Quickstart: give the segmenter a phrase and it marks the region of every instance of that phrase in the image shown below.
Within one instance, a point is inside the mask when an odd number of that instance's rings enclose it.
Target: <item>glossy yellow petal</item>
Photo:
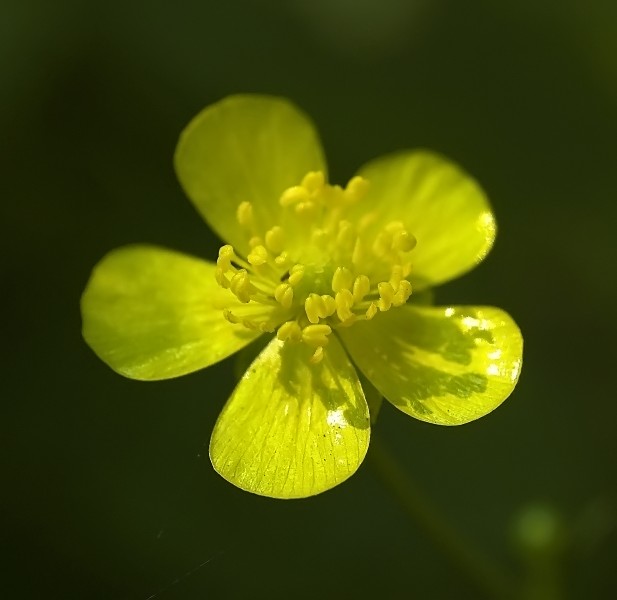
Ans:
[[[489,307],[437,307],[405,306],[377,315],[371,322],[360,322],[351,327],[338,330],[347,350],[358,367],[388,401],[404,412],[423,421],[445,425],[458,425],[474,420],[490,412],[502,403],[513,390],[520,372],[522,360],[522,335],[509,315],[500,309]]]
[[[299,498],[314,495],[336,486],[355,472],[366,454],[370,436],[368,407],[355,371],[339,342],[332,335],[321,362],[315,365],[308,363],[312,351],[303,344],[293,345],[274,338],[251,365],[224,408],[215,426],[210,445],[210,456],[215,469],[226,479],[240,488],[257,494],[279,498]]]
[[[251,203],[257,232],[263,233],[278,223],[280,212],[279,199],[286,188],[299,184],[309,171],[325,170],[325,160],[317,133],[307,116],[287,100],[275,97],[254,95],[238,95],[228,97],[206,108],[193,119],[182,133],[175,154],[175,168],[183,188],[198,210],[219,236],[245,254],[248,248],[248,235],[240,227],[235,213],[242,202]]]
[[[223,318],[223,310],[240,304],[230,292],[219,287],[214,276],[215,265],[180,253],[153,246],[135,245],[117,249],[105,256],[95,268],[84,292],[81,303],[84,338],[100,358],[116,371],[128,377],[143,380],[156,380],[179,376],[205,367],[223,359],[249,343],[258,336],[260,332],[251,331],[240,325],[233,325]]]
[[[408,151],[385,156],[368,163],[358,173],[369,181],[368,193],[354,209],[357,218],[366,218],[367,213],[373,219],[366,232],[376,231],[391,221],[402,221],[409,232],[417,238],[417,244],[411,254],[413,268],[412,281],[416,289],[441,283],[456,277],[471,269],[485,257],[493,243],[496,231],[495,221],[485,194],[475,181],[454,164],[435,154],[424,151]]]

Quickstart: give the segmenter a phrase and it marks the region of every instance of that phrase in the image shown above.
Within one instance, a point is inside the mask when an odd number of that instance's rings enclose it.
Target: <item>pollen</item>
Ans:
[[[232,309],[224,309],[223,316],[238,327],[275,333],[277,338],[287,344],[303,344],[311,350],[307,361],[318,365],[324,358],[330,338],[338,328],[351,326],[358,321],[378,318],[378,314],[404,305],[413,293],[409,279],[416,239],[401,220],[380,223],[375,201],[363,212],[359,210],[371,183],[357,175],[344,187],[328,184],[322,171],[308,172],[299,183],[283,190],[279,198],[279,222],[262,222],[251,202],[241,202],[236,209],[236,220],[245,237],[245,255],[228,244],[220,248],[215,275],[218,283],[239,301]]]

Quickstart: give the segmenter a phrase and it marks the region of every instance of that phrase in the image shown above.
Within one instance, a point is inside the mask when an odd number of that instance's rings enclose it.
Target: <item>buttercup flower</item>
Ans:
[[[522,337],[515,323],[504,311],[490,307],[433,307],[413,301],[429,288],[463,274],[484,258],[495,239],[495,222],[484,194],[475,181],[446,159],[425,151],[404,151],[370,161],[342,188],[328,182],[325,159],[316,132],[307,117],[285,99],[242,94],[227,98],[203,110],[182,133],[175,155],[175,167],[182,186],[198,211],[227,244],[221,247],[216,264],[155,246],[129,246],[112,251],[96,266],[82,298],[83,336],[101,359],[124,376],[145,381],[172,378],[215,364],[264,335],[270,338],[241,379],[216,422],[210,445],[211,464],[223,477],[244,490],[279,498],[306,497],[334,487],[356,471],[369,448],[370,422],[367,397],[382,396],[404,413],[435,424],[456,425],[476,419],[495,409],[513,390],[521,367]]]

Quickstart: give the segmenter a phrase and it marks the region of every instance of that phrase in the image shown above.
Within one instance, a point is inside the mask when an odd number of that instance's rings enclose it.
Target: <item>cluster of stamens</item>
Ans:
[[[368,182],[359,176],[352,178],[345,188],[327,184],[322,172],[309,172],[299,185],[284,190],[279,202],[283,210],[281,222],[261,234],[252,203],[242,202],[237,209],[237,221],[246,232],[248,243],[248,254],[242,258],[229,244],[220,248],[216,276],[218,284],[233,293],[242,305],[223,312],[226,320],[253,329],[276,333],[280,340],[292,343],[303,342],[314,350],[310,359],[314,364],[320,361],[333,328],[349,326],[359,320],[370,320],[379,312],[405,304],[413,291],[407,278],[411,270],[409,254],[417,242],[400,221],[391,221],[369,237],[368,232],[375,215],[370,211],[356,224],[345,218],[345,212],[365,195]]]

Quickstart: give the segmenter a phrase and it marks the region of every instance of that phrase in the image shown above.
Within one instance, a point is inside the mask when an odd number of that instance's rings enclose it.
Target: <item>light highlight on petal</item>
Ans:
[[[279,498],[299,498],[320,493],[342,482],[356,471],[366,454],[370,436],[368,407],[354,368],[337,340],[333,336],[318,364],[310,364],[310,350],[303,344],[287,344],[274,338],[249,368],[220,415],[211,438],[210,456],[215,469],[227,480],[243,489],[257,494]]]
[[[347,350],[362,372],[383,395],[400,410],[420,420],[443,425],[458,425],[474,420],[490,412],[502,403],[512,391],[518,379],[522,360],[522,339],[519,329],[509,315],[500,309],[489,307],[461,307],[437,308],[407,305],[398,310],[380,314],[372,322],[361,322],[348,329],[340,329],[339,333]]]

